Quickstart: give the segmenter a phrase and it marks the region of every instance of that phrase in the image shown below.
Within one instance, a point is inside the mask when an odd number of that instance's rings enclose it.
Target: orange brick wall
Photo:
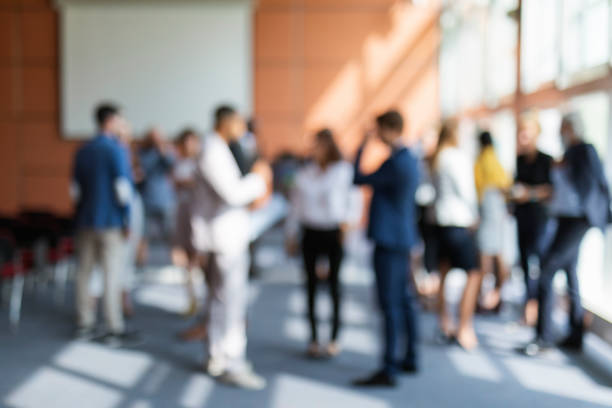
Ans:
[[[284,151],[304,152],[313,131],[320,126],[330,126],[337,132],[344,150],[350,155],[359,141],[363,129],[374,114],[391,106],[401,109],[409,118],[408,139],[438,118],[437,46],[439,39],[436,7],[413,7],[405,0],[258,0],[254,16],[254,110],[260,121],[261,144],[267,157],[272,157]],[[71,157],[78,144],[62,140],[59,131],[58,19],[53,0],[0,0],[0,213],[14,213],[23,209],[46,209],[62,213],[70,213],[70,203],[67,195]],[[383,150],[374,150],[373,157],[380,157]]]
[[[1,194],[0,213],[11,214],[23,209],[46,209],[62,213],[70,212],[70,204],[67,193],[71,156],[77,144],[62,140],[59,133],[58,54],[58,19],[51,0],[0,0],[0,188]]]
[[[343,149],[350,155],[359,143],[364,128],[375,114],[390,107],[399,108],[408,118],[407,138],[414,137],[438,118],[437,51],[439,40],[438,20],[439,6],[417,7],[404,0],[259,0],[255,15],[254,72],[255,110],[260,123],[261,146],[269,157],[285,151],[303,151],[308,148],[311,135],[320,126],[331,127],[337,134]]]

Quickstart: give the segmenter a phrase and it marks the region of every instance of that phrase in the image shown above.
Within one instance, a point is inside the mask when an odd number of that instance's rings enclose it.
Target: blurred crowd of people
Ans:
[[[367,235],[374,245],[372,261],[383,328],[383,354],[379,371],[353,382],[358,386],[393,386],[399,373],[415,373],[419,370],[418,325],[418,296],[435,298],[441,339],[471,351],[479,345],[472,318],[477,310],[496,311],[502,306],[502,287],[511,270],[504,256],[505,220],[510,211],[517,219],[521,269],[525,277],[524,324],[536,326],[536,337],[522,350],[530,356],[554,346],[552,278],[559,269],[566,272],[571,305],[569,335],[560,344],[575,350],[582,348],[584,321],[579,295],[576,265],[581,240],[590,227],[604,228],[610,219],[610,196],[602,164],[593,146],[583,141],[584,131],[579,115],[572,113],[563,118],[560,134],[566,152],[559,162],[538,150],[539,123],[533,112],[520,116],[515,176],[509,175],[497,158],[494,135],[484,130],[479,136],[480,151],[474,161],[461,144],[457,122],[449,119],[427,143],[409,147],[404,144],[405,118],[393,109],[375,117],[352,163],[345,159],[330,128],[316,132],[306,161],[280,157],[274,171],[258,154],[255,120],[247,122],[232,106],[220,106],[214,113],[214,130],[205,136],[186,128],[170,143],[157,128],[148,132],[142,141],[133,141],[129,124],[115,105],[103,104],[95,112],[98,134],[78,151],[74,164],[72,193],[76,209],[78,267],[76,288],[78,337],[85,339],[99,338],[111,346],[134,345],[141,340],[139,333],[127,331],[123,316],[132,314],[130,296],[136,266],[145,264],[149,240],[159,240],[171,246],[173,264],[185,270],[189,300],[188,315],[199,315],[197,324],[184,334],[184,338],[205,340],[207,355],[205,371],[224,382],[249,389],[263,389],[265,381],[246,360],[248,288],[253,239],[253,215],[270,204],[274,189],[286,197],[290,207],[284,224],[287,253],[302,255],[310,337],[306,352],[310,358],[333,357],[341,352],[342,304],[342,268],[346,234],[361,225],[364,187],[371,189]],[[317,289],[322,280],[327,281],[332,301],[332,329],[329,341],[323,346],[318,332]],[[468,276],[455,320],[447,304],[444,287],[450,269],[462,269]],[[387,146],[391,154],[374,173],[363,173],[361,157],[373,137]],[[95,296],[90,279],[96,267],[101,269],[106,332],[98,333],[95,319]],[[196,274],[202,270],[207,294],[202,305],[197,299]],[[495,275],[495,286],[486,292],[481,282],[486,274]],[[428,274],[416,276],[422,268]]]

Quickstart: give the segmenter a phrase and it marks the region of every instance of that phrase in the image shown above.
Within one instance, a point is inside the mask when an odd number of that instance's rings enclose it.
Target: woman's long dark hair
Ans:
[[[334,138],[332,131],[328,128],[324,128],[316,133],[315,138],[317,144],[323,144],[326,148],[326,153],[324,163],[322,163],[322,167],[326,167],[331,164],[335,163],[343,159],[342,154]]]
[[[458,124],[456,120],[451,119],[445,121],[442,125],[439,134],[438,142],[434,153],[431,158],[430,165],[433,171],[437,168],[437,164],[439,153],[452,142],[453,144],[456,137],[457,128]]]

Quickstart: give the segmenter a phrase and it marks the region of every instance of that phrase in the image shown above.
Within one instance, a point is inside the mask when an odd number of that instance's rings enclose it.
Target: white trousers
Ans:
[[[208,327],[208,335],[207,350],[210,359],[227,371],[237,371],[245,368],[247,339],[246,335],[246,320],[249,292],[248,283],[249,255],[247,250],[234,254],[212,253],[207,254],[207,264],[204,269],[208,288],[205,313]]]
[[[124,251],[123,246],[124,242],[120,229],[108,229],[104,230],[81,230],[77,236],[77,262],[76,293],[77,321],[79,327],[88,328],[95,326],[96,314],[95,303],[90,294],[90,282],[95,265],[101,265],[104,278],[104,292],[103,301],[105,321],[108,330],[114,333],[120,333],[124,331],[124,323],[121,305],[121,288],[122,284],[120,275],[124,265]]]

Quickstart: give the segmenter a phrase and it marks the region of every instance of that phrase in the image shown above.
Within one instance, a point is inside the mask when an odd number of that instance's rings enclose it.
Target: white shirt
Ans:
[[[436,190],[436,196],[434,207],[437,224],[441,226],[470,227],[478,222],[478,204],[473,169],[473,165],[464,152],[454,147],[446,147],[439,154],[433,177]]]
[[[176,181],[183,182],[187,182],[194,180],[197,170],[197,163],[195,159],[191,158],[179,158],[175,164],[173,170],[173,177]],[[190,188],[181,187],[183,188],[177,188],[177,201],[182,204],[182,203],[186,203],[191,200],[192,196]]]
[[[294,188],[291,193],[291,209],[286,224],[286,234],[292,237],[296,236],[300,224],[313,228],[326,230],[337,228],[340,224],[351,220],[354,206],[353,167],[348,162],[341,161],[330,165],[325,169],[321,169],[318,164],[312,163],[299,170],[296,176]]]
[[[194,247],[200,251],[206,251],[236,254],[247,249],[250,241],[250,217],[247,205],[265,194],[267,188],[265,182],[259,175],[252,173],[242,176],[235,160],[226,142],[217,133],[204,137],[202,151],[197,163],[197,171],[193,193],[194,197],[191,209],[191,223]]]
[[[189,158],[181,158],[176,161],[173,170],[173,176],[176,180],[181,181],[189,181],[193,179],[197,170],[197,163],[195,159]]]

